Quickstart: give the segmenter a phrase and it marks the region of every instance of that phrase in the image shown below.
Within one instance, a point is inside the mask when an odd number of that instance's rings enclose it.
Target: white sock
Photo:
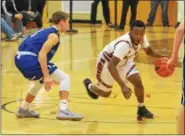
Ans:
[[[28,102],[24,100],[21,105],[20,107],[25,110],[29,109],[30,102],[29,104]]]
[[[91,85],[93,84],[89,84],[88,87],[89,90],[91,90]]]
[[[138,103],[138,107],[143,107],[144,105],[144,103]]]
[[[68,101],[64,99],[65,100],[60,100],[60,110],[66,110],[67,108]]]

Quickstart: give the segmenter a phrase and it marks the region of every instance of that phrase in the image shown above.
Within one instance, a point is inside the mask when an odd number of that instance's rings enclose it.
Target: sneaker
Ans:
[[[169,24],[163,24],[164,27],[169,27]]]
[[[119,26],[115,29],[118,31],[124,31],[125,26]]]
[[[95,24],[91,23],[90,22],[90,27],[95,27]]]
[[[39,116],[40,116],[38,112],[34,111],[27,109],[29,110],[25,110],[21,108],[20,107],[16,113],[16,116],[19,118],[39,118]]]
[[[19,35],[20,37],[19,33],[14,33],[10,39],[6,39],[6,41],[13,41],[18,40]]]
[[[20,33],[17,33],[19,39],[22,35],[22,32],[18,32]]]
[[[98,99],[98,95],[97,95],[90,91],[90,88],[89,90],[88,85],[92,83],[90,79],[86,78],[86,80],[85,78],[83,82],[87,92],[89,96],[93,99]]]
[[[141,106],[143,107],[138,107],[138,112],[137,113],[138,117],[141,117],[150,118],[150,119],[154,118],[154,115],[148,110],[147,109],[145,106]]]
[[[83,119],[83,116],[80,115],[72,112],[68,109],[64,110],[60,110],[59,108],[57,115],[57,119],[62,120],[68,120],[79,121]]]
[[[112,23],[108,23],[107,26],[110,28],[115,28],[115,27]]]
[[[24,39],[28,37],[29,36],[24,34],[19,37]]]

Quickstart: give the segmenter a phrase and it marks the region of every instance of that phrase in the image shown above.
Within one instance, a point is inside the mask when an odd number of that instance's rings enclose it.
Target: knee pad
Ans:
[[[30,84],[30,89],[29,87],[28,93],[34,96],[36,96],[39,91],[42,87],[42,83],[41,85],[40,82],[35,82]]]
[[[62,80],[61,79],[60,85],[60,89],[59,87],[60,91],[69,91],[70,87],[70,79],[69,75],[66,74]]]

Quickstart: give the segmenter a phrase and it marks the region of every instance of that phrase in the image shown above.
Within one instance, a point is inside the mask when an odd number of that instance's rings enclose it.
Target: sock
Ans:
[[[93,84],[89,84],[88,87],[89,90],[91,90],[91,85]]]
[[[24,100],[20,107],[21,108],[25,110],[29,109],[30,102],[29,104],[28,102]]]
[[[138,107],[143,107],[144,105],[144,103],[138,103]]]
[[[60,110],[66,110],[67,108],[68,101],[64,99],[65,100],[60,100]]]

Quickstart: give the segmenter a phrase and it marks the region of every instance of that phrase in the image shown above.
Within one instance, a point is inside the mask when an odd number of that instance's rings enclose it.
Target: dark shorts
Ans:
[[[31,80],[41,80],[43,79],[43,75],[41,67],[37,57],[35,56],[28,55],[20,56],[20,58],[17,54],[14,59],[15,60],[15,64],[18,69],[26,79]],[[48,62],[48,66],[49,74],[51,74],[57,69],[57,65],[56,67],[53,63]]]

